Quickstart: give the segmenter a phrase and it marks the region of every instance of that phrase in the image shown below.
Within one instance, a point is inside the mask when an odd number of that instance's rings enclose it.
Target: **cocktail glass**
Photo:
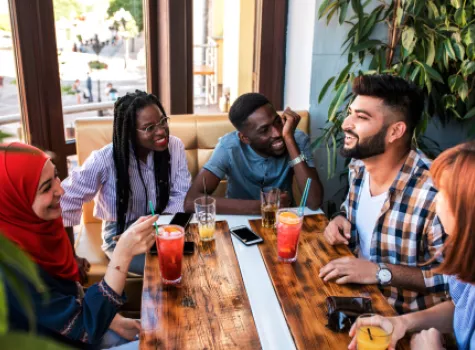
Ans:
[[[180,282],[182,278],[182,265],[184,245],[184,228],[177,225],[163,225],[158,230],[158,235],[156,235],[156,241],[158,253],[160,273],[161,273],[163,284],[176,284]]]
[[[296,261],[297,257],[298,243],[303,221],[303,214],[299,212],[298,208],[284,208],[278,210],[276,216],[277,241],[278,259],[279,261],[289,263]]]

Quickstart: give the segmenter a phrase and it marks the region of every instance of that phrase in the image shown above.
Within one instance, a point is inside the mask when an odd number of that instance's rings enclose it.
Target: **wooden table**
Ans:
[[[184,256],[183,267],[183,280],[179,286],[164,286],[161,281],[157,256],[147,254],[146,259],[142,300],[142,331],[140,337],[140,349],[257,349],[261,347],[247,295],[245,291],[239,267],[234,250],[227,223],[223,221],[217,223],[216,238],[214,242],[200,243],[196,224],[191,224],[185,240],[196,242],[195,253],[191,256]]]
[[[325,300],[329,296],[363,296],[371,298],[374,312],[387,316],[397,315],[375,285],[338,285],[332,282],[325,283],[319,276],[319,269],[335,258],[352,255],[346,245],[330,246],[324,239],[323,232],[328,222],[324,215],[312,215],[305,218],[300,238],[297,262],[290,264],[280,263],[277,259],[277,237],[273,229],[262,228],[260,219],[250,220],[250,224],[254,231],[260,234],[265,242],[259,245],[262,256],[278,297],[297,349],[308,349],[312,348],[325,349],[346,349],[351,339],[347,333],[336,333],[327,328],[327,309]],[[409,349],[408,341],[404,340],[398,344],[398,349]]]

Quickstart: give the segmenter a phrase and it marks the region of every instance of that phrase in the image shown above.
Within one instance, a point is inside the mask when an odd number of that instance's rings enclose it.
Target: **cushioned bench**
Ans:
[[[229,121],[227,114],[216,114],[214,115],[172,115],[170,123],[170,133],[183,141],[185,147],[189,170],[193,178],[209,159],[220,137],[231,131],[235,130],[233,126]],[[87,258],[91,264],[90,277],[90,282],[93,283],[101,279],[104,274],[108,263],[108,259],[101,249],[102,240],[101,235],[101,221],[93,216],[93,210],[94,202],[84,204],[80,231],[75,243],[76,255]],[[98,150],[112,141],[113,117],[92,117],[77,119],[75,123],[76,133],[76,142],[78,162],[81,166],[93,150]],[[309,130],[309,117],[307,111],[298,111],[302,118],[299,124],[299,128],[308,134]],[[222,181],[213,196],[224,196],[226,188],[226,182]],[[294,182],[294,196],[297,203],[300,198],[300,194]]]

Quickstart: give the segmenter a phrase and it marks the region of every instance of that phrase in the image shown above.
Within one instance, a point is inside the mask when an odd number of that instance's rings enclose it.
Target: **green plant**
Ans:
[[[107,69],[108,67],[108,65],[106,63],[96,60],[94,61],[90,61],[88,64],[90,69],[97,69],[95,70]]]
[[[26,285],[25,280],[31,283],[37,291],[43,292],[47,300],[46,288],[41,279],[38,270],[36,266],[25,253],[9,240],[0,232],[0,344],[2,344],[2,348],[11,349],[15,348],[22,349],[29,348],[55,350],[65,349],[65,347],[55,343],[48,339],[41,338],[34,334],[35,326],[35,318],[33,304]],[[8,304],[6,290],[6,283],[10,287],[17,298],[24,311],[28,319],[31,331],[30,333],[8,331]],[[5,148],[2,145],[3,140],[11,135],[5,133],[0,130],[0,151]],[[17,149],[19,152],[24,150]]]
[[[353,96],[348,91],[349,85],[356,76],[365,74],[386,73],[397,75],[413,81],[423,89],[426,97],[426,103],[422,120],[414,135],[414,141],[420,145],[427,144],[427,140],[421,139],[431,118],[438,117],[444,123],[453,120],[467,120],[475,117],[475,1],[457,0],[395,0],[388,2],[381,0],[377,1],[345,0],[324,0],[319,9],[319,18],[326,17],[327,23],[338,13],[339,25],[349,24],[349,31],[343,46],[343,54],[347,55],[347,64],[339,74],[330,78],[324,85],[318,98],[319,103],[329,91],[334,94],[328,110],[328,122],[321,135],[315,142],[314,147],[325,143],[328,153],[329,165],[329,177],[333,177],[336,166],[336,150],[341,141],[341,125]],[[384,25],[387,29],[387,37],[385,41],[375,39],[375,35]],[[369,4],[377,4],[375,8],[366,12]],[[350,5],[353,13],[349,14]]]
[[[111,0],[107,13],[110,17],[111,16],[122,8],[129,11],[136,23],[138,28],[138,32],[141,32],[143,29],[143,4],[141,0]]]
[[[75,95],[76,93],[72,90],[72,86],[68,85],[64,85],[64,87],[62,84],[61,89],[61,93],[67,95]]]

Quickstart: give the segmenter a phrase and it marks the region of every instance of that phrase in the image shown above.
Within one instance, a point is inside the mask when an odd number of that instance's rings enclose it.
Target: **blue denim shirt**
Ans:
[[[221,137],[209,161],[205,164],[204,168],[208,170],[221,179],[226,177],[228,182],[226,197],[236,199],[245,199],[256,200],[260,199],[260,191],[262,187],[267,188],[275,187],[287,191],[292,197],[292,182],[293,170],[288,164],[290,160],[288,153],[284,153],[281,157],[270,157],[266,158],[259,155],[248,145],[241,142],[238,136],[238,132],[234,131]],[[306,156],[308,167],[315,167],[310,145],[310,139],[303,131],[295,130],[295,140],[301,152]]]
[[[449,276],[449,288],[452,299],[455,306],[454,317],[454,331],[457,343],[458,349],[465,350],[475,349],[475,314],[474,310],[475,306],[475,286],[472,284],[460,282],[455,276]]]

